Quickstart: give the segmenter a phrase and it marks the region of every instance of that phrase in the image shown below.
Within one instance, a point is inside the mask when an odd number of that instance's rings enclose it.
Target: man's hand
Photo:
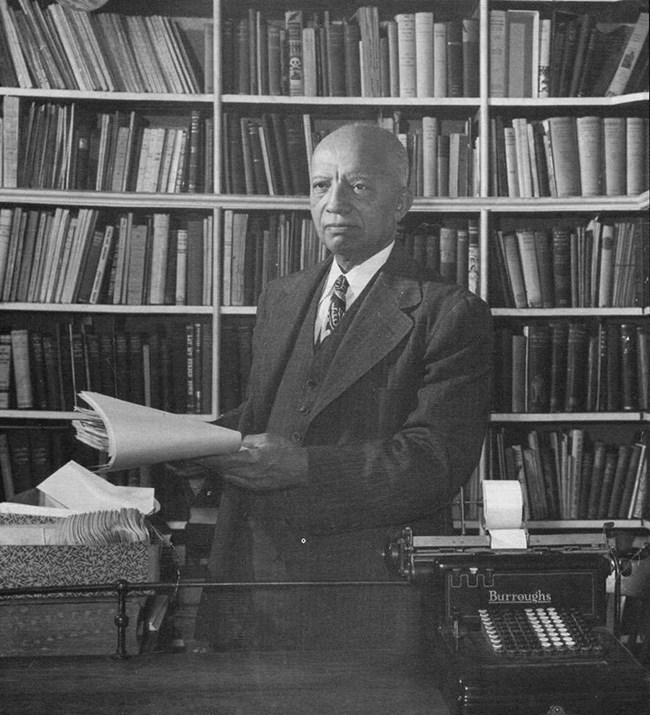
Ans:
[[[267,433],[244,436],[242,447],[247,448],[236,453],[210,458],[204,462],[217,469],[223,474],[224,479],[242,488],[254,491],[269,491],[288,488],[306,484],[308,471],[307,452],[304,448],[295,445],[285,438]]]

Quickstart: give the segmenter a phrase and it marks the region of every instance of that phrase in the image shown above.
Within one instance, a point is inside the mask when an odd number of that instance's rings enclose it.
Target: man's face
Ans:
[[[389,244],[395,236],[397,221],[402,218],[410,206],[410,196],[407,190],[402,188],[395,169],[388,164],[380,142],[372,143],[353,133],[335,138],[326,138],[316,150],[312,158],[310,205],[313,220],[320,239],[336,257],[340,266],[345,270],[361,263]]]

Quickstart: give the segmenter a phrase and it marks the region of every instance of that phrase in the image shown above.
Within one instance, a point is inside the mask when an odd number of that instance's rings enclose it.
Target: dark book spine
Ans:
[[[614,481],[618,459],[618,449],[612,448],[607,452],[601,484],[599,493],[598,504],[596,508],[596,512],[593,518],[607,518],[607,511]]]
[[[586,516],[587,519],[593,519],[597,517],[600,494],[607,458],[607,448],[604,442],[597,440],[594,444],[594,449],[593,470],[591,476],[590,482],[588,506]]]
[[[550,407],[550,388],[551,378],[550,361],[550,333],[548,325],[533,323],[527,326],[528,341],[527,348],[528,352],[527,359],[527,389],[526,412],[542,413],[548,412]]]
[[[448,22],[447,27],[447,96],[451,98],[463,96],[463,23],[462,19],[455,19]]]
[[[345,70],[346,95],[352,97],[361,97],[361,83],[360,60],[359,48],[360,36],[360,29],[357,23],[344,23],[344,48]]]
[[[551,324],[550,392],[549,397],[549,408],[550,412],[558,412],[563,411],[565,403],[568,342],[568,324],[564,321],[559,321]]]
[[[44,410],[48,409],[48,400],[47,381],[44,352],[43,337],[39,331],[29,330],[30,356],[33,397],[33,405],[35,409]]]
[[[606,327],[606,372],[605,376],[606,392],[606,410],[611,412],[621,410],[621,352],[620,327],[617,323],[609,322]]]
[[[638,404],[637,383],[638,385],[637,371],[636,328],[634,324],[625,323],[620,325],[620,337],[621,395],[621,409],[626,410],[638,410]]]
[[[571,307],[571,264],[570,257],[571,253],[570,244],[570,230],[563,227],[553,227],[552,232],[552,259],[555,294],[555,308]]]
[[[579,411],[584,408],[586,380],[587,329],[583,323],[569,323],[567,347],[567,363],[565,397],[565,411],[570,412]]]

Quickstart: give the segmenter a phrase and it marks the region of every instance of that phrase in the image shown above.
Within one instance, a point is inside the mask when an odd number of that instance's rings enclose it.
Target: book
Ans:
[[[447,21],[447,91],[446,96],[452,98],[465,96],[463,94],[463,30],[462,19],[455,19]]]
[[[603,154],[602,138],[603,134],[602,118],[598,116],[581,116],[576,119],[576,131],[577,135],[581,192],[582,196],[597,196],[603,193],[603,179],[601,170]]]
[[[498,231],[497,236],[503,257],[513,300],[513,307],[519,308],[523,308],[527,306],[527,297],[523,272],[516,234],[513,232],[508,232]]]
[[[434,97],[447,97],[447,22],[434,21],[433,34],[433,63],[434,85]]]
[[[526,306],[532,308],[543,307],[542,288],[537,253],[535,232],[529,228],[522,228],[515,231],[526,296]]]
[[[525,326],[525,333],[527,341],[526,412],[541,413],[549,411],[550,405],[551,371],[551,335],[548,325],[535,323]]]
[[[397,29],[399,52],[398,60],[400,97],[408,98],[417,96],[417,66],[415,13],[398,13],[395,17]]]
[[[10,331],[12,351],[11,354],[11,362],[13,373],[16,407],[19,409],[33,409],[34,405],[29,342],[29,332],[26,328],[15,329]]]
[[[479,43],[480,25],[477,18],[462,18],[462,39],[463,55],[462,59],[463,73],[463,96],[468,97],[474,97],[479,96],[480,57],[479,48]]]
[[[622,56],[605,92],[605,96],[614,96],[624,94],[629,79],[634,69],[636,63],[641,53],[642,48],[648,37],[649,21],[650,16],[648,12],[641,12],[626,43]]]
[[[626,121],[624,117],[614,116],[605,116],[603,120],[603,138],[605,194],[609,196],[626,195]]]
[[[580,171],[580,165],[578,149],[578,142],[575,117],[567,116],[549,118],[550,138],[557,192],[558,197],[581,195]]]
[[[500,98],[508,96],[507,91],[507,77],[506,72],[509,50],[506,17],[506,11],[491,9],[489,13],[489,25],[488,29],[489,39],[489,93],[491,97]]]
[[[10,403],[10,396],[12,373],[12,340],[10,332],[0,332],[0,409],[9,409]]]
[[[539,11],[533,10],[506,10],[506,29],[507,43],[506,47],[507,97],[536,97],[538,90],[539,58]]]

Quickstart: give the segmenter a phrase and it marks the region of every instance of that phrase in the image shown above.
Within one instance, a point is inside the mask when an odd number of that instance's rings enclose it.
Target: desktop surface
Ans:
[[[329,714],[382,715],[407,714],[448,715],[448,710],[435,684],[435,674],[426,659],[379,650],[353,650],[349,651],[286,651],[199,653],[161,653],[133,656],[125,660],[96,656],[13,657],[0,659],[0,713],[109,715],[174,715],[182,713],[221,715],[253,715],[271,713],[286,715],[321,715]]]

